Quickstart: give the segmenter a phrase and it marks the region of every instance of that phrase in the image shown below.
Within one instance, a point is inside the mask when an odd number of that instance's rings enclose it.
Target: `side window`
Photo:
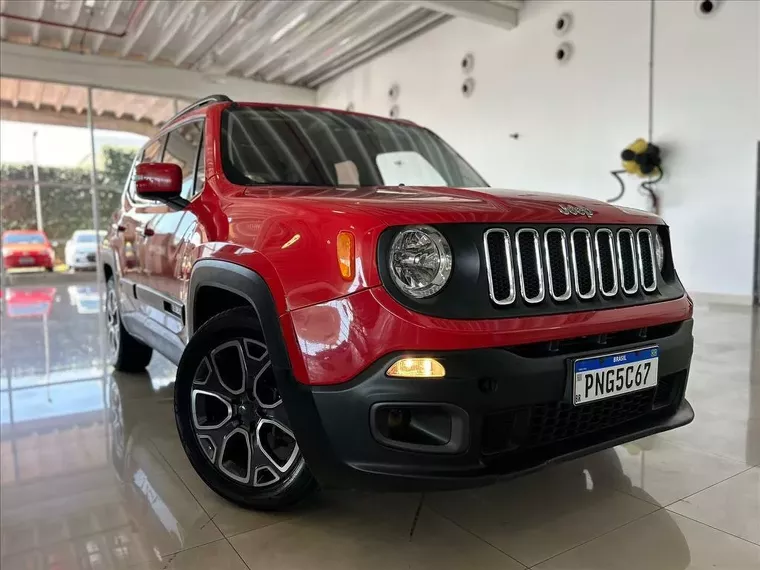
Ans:
[[[143,152],[143,156],[141,162],[146,163],[153,163],[161,161],[161,151],[163,147],[165,139],[165,136],[164,136],[151,142],[146,146]]]
[[[195,169],[203,132],[203,121],[194,121],[182,125],[169,133],[163,158],[163,162],[177,164],[182,170],[183,179],[181,196],[188,200],[194,196],[196,191],[200,191],[201,187],[196,187],[196,173]]]

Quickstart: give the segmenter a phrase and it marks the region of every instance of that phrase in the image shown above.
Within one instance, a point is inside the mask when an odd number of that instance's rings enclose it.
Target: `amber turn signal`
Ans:
[[[424,357],[422,358],[403,358],[393,363],[386,373],[388,376],[406,378],[441,378],[445,376],[445,369],[443,365],[433,358]]]
[[[355,273],[355,247],[354,236],[351,232],[345,231],[339,231],[337,238],[337,257],[341,275],[344,280],[349,281],[353,280]]]

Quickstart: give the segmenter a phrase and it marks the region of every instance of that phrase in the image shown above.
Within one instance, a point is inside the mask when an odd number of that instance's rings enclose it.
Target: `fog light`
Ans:
[[[445,376],[445,369],[442,364],[432,358],[425,357],[421,358],[404,358],[395,362],[388,370],[386,374],[391,377],[412,378],[441,378]]]

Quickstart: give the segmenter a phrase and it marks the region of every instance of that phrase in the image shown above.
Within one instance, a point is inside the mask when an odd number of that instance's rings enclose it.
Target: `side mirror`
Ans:
[[[136,192],[139,197],[148,200],[157,200],[181,209],[189,203],[180,196],[182,188],[182,171],[178,165],[170,163],[143,163],[136,166],[135,178]]]

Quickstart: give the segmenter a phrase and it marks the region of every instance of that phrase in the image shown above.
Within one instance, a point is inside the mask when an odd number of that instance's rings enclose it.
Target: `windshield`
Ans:
[[[76,243],[97,243],[97,239],[96,234],[93,233],[89,234],[80,234],[76,236]]]
[[[435,134],[419,126],[376,118],[322,110],[271,108],[236,107],[224,110],[222,126],[222,150],[224,173],[231,182],[242,185],[267,185],[374,186],[403,185],[468,187],[483,187],[488,185],[460,156]]]
[[[3,245],[14,245],[19,244],[23,245],[34,244],[44,244],[45,240],[43,236],[39,234],[8,234],[3,237]]]

